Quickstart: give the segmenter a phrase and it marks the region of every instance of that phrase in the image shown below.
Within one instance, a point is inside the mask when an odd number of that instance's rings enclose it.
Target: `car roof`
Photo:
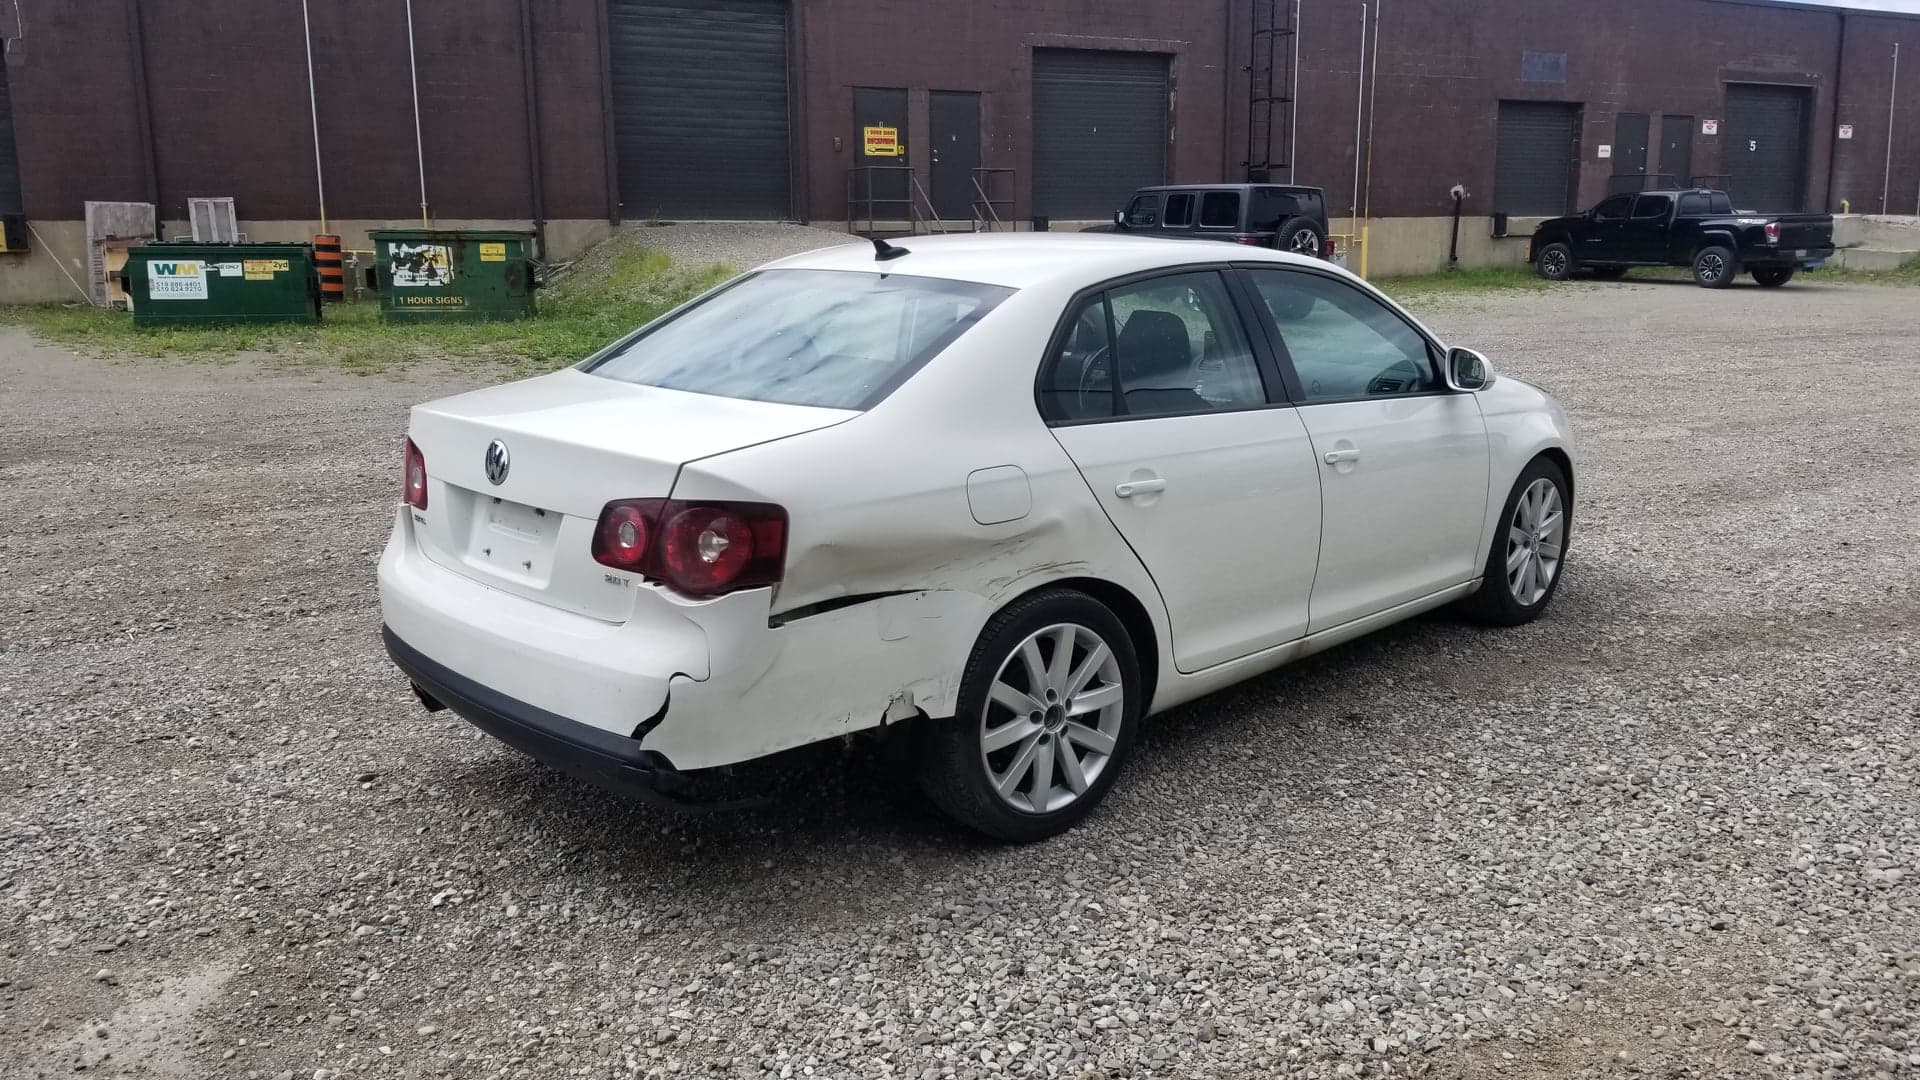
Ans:
[[[1123,275],[1185,265],[1236,262],[1266,262],[1328,268],[1328,262],[1265,248],[1225,245],[1217,241],[1176,240],[1095,233],[1044,233],[1024,232],[902,237],[889,242],[909,253],[880,263],[870,241],[814,250],[766,264],[762,269],[811,269],[901,274],[1019,288],[1062,282],[1078,288]]]

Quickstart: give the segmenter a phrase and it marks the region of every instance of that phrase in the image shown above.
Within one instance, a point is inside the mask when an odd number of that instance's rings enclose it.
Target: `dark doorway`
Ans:
[[[660,217],[778,219],[789,213],[791,176],[788,137],[786,0],[608,0],[607,11],[619,191],[624,215],[630,218]]]
[[[901,88],[858,88],[853,89],[852,161],[859,170],[853,181],[857,217],[902,221],[912,218],[908,167],[908,91]]]
[[[1728,84],[1726,92],[1727,119],[1721,133],[1722,173],[1728,174],[1727,187],[1735,208],[1760,212],[1788,212],[1801,210],[1807,169],[1806,132],[1808,112],[1808,88],[1765,84]]]
[[[930,145],[930,196],[937,216],[946,220],[973,220],[975,213],[974,170],[980,166],[980,123],[979,94],[971,92],[931,91],[929,98]]]
[[[1647,114],[1621,113],[1616,115],[1613,152],[1612,191],[1636,191],[1645,187],[1648,159],[1649,118]]]
[[[1691,148],[1694,117],[1668,114],[1662,117],[1660,154],[1657,167],[1665,185],[1680,187],[1692,187]]]

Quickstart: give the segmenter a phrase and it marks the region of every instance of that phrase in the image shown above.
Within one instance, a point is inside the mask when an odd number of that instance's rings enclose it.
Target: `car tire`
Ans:
[[[918,780],[933,805],[959,824],[999,840],[1028,843],[1056,835],[1083,819],[1107,793],[1126,758],[1145,702],[1136,651],[1123,623],[1106,606],[1080,592],[1052,588],[1020,599],[996,615],[983,630],[963,672],[955,718],[924,724],[918,754]],[[1064,667],[1056,660],[1064,643],[1068,651]]]
[[[1731,249],[1717,245],[1704,248],[1697,252],[1692,263],[1692,272],[1696,284],[1706,288],[1724,288],[1729,286],[1739,274],[1736,255]]]
[[[1571,501],[1569,483],[1563,468],[1545,456],[1537,457],[1521,472],[1503,506],[1485,562],[1481,587],[1465,602],[1468,612],[1482,621],[1499,626],[1518,626],[1541,616],[1551,601],[1562,578],[1571,535]],[[1545,573],[1544,588],[1533,571]]]
[[[1628,272],[1628,268],[1623,266],[1602,266],[1592,268],[1590,273],[1596,280],[1611,281],[1616,281],[1625,277]]]
[[[1552,281],[1568,281],[1573,274],[1574,264],[1572,250],[1567,244],[1555,242],[1547,245],[1536,252],[1535,265],[1536,271],[1541,278]]]
[[[1762,268],[1751,270],[1751,275],[1758,284],[1764,287],[1775,288],[1785,285],[1795,276],[1795,268],[1790,267],[1782,268]]]
[[[1325,237],[1320,227],[1309,218],[1296,217],[1285,220],[1276,232],[1274,243],[1278,250],[1304,255],[1318,259],[1325,256]]]

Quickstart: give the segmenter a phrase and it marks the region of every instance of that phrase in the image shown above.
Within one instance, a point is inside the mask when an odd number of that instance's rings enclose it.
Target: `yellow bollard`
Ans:
[[[1368,279],[1368,267],[1370,248],[1368,240],[1370,226],[1363,224],[1360,237],[1360,264],[1359,275],[1364,279]]]

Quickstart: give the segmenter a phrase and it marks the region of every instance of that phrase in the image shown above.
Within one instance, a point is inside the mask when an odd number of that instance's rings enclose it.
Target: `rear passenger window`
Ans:
[[[1184,228],[1192,226],[1194,196],[1191,192],[1171,193],[1167,199],[1165,211],[1162,222],[1162,228]]]
[[[1267,403],[1265,387],[1237,313],[1217,272],[1172,275],[1121,286],[1081,302],[1063,342],[1043,367],[1040,383],[1041,409],[1046,419],[1058,422],[1122,417],[1147,418],[1253,407]]]
[[[1204,228],[1235,228],[1239,225],[1240,207],[1240,193],[1236,191],[1211,191],[1204,194],[1201,203],[1200,225]]]
[[[1710,213],[1710,201],[1707,196],[1699,194],[1687,194],[1680,196],[1678,214],[1682,216],[1695,215],[1702,215]]]
[[[1673,204],[1671,197],[1663,195],[1641,195],[1636,200],[1633,211],[1633,219],[1641,221],[1665,219]]]

